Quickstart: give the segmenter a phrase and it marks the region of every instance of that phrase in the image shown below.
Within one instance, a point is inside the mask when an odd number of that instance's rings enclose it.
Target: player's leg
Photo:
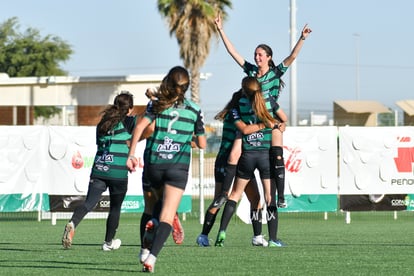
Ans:
[[[107,188],[106,183],[101,180],[92,178],[89,182],[88,190],[86,198],[82,205],[78,206],[73,213],[71,218],[65,227],[62,239],[62,246],[67,249],[71,247],[73,238],[75,234],[75,230],[86,214],[90,212],[96,205],[100,199],[102,194]]]
[[[226,237],[225,232],[232,217],[236,209],[237,203],[240,199],[250,179],[243,179],[237,177],[233,186],[233,188],[225,205],[224,208],[221,220],[218,234],[216,239],[215,246],[223,246],[225,238]]]
[[[154,238],[150,252],[150,254],[144,262],[143,265],[143,271],[153,272],[155,264],[157,257],[164,245],[167,239],[171,232],[172,228],[173,221],[182,197],[184,189],[174,186],[167,184],[164,187],[162,194],[163,202],[159,218],[159,222]],[[161,197],[161,194],[158,195]]]
[[[115,239],[115,235],[119,225],[120,216],[122,203],[126,195],[126,191],[119,194],[115,194],[110,191],[110,208],[108,216],[106,223],[106,228],[105,241],[102,247],[103,250],[106,251],[116,250],[120,248],[121,244],[121,239]]]
[[[272,178],[276,185],[277,192],[278,198],[277,203],[279,208],[286,208],[287,204],[284,196],[285,184],[285,167],[283,155],[283,136],[282,132],[278,129],[274,129],[272,132],[272,146],[269,153],[271,170],[271,174]]]
[[[260,195],[256,180],[255,178],[250,180],[247,186],[246,185],[245,193],[250,203],[250,217],[253,229],[252,245],[257,246],[267,246],[267,242],[262,234],[262,208],[260,200]]]
[[[278,247],[285,246],[285,244],[279,239],[278,238],[278,222],[279,224],[278,215],[278,211],[276,203],[276,186],[273,181],[271,184],[271,193],[272,197],[270,202],[267,207],[267,222],[269,238],[268,245],[270,247]]]

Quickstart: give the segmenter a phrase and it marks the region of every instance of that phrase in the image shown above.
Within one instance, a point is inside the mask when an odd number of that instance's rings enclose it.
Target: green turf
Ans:
[[[196,246],[195,240],[201,229],[197,215],[189,214],[183,224],[186,233],[184,244],[176,246],[170,238],[159,255],[155,273],[161,275],[394,275],[412,275],[414,271],[414,214],[410,212],[398,212],[398,219],[394,220],[392,212],[353,212],[351,224],[346,224],[343,213],[330,213],[327,220],[323,220],[323,213],[301,213],[281,214],[279,237],[289,245],[284,248],[264,248],[251,246],[251,227],[236,219],[232,220],[228,230],[224,248],[201,248]],[[117,236],[123,243],[119,251],[103,252],[101,248],[105,230],[105,219],[89,219],[82,221],[77,230],[72,248],[68,250],[61,249],[61,237],[66,220],[58,220],[57,225],[52,226],[49,220],[40,222],[27,219],[2,219],[0,213],[0,275],[133,275],[140,271],[141,267],[138,263],[137,255],[139,251],[139,224],[140,214],[122,214]],[[210,236],[213,245],[218,227],[218,219]],[[263,232],[267,234],[267,226],[263,225]]]

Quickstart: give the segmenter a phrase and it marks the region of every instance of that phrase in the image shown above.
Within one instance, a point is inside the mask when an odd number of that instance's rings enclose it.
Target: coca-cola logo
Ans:
[[[284,148],[287,155],[285,159],[285,169],[291,173],[296,173],[300,171],[302,166],[303,161],[303,157],[301,149],[296,147],[292,148],[285,146]]]

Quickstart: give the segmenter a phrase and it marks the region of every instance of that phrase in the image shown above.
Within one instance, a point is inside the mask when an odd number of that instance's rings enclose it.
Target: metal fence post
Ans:
[[[199,207],[200,205],[200,224],[203,224],[204,222],[204,151],[205,150],[201,149],[199,151],[199,198],[200,202]]]

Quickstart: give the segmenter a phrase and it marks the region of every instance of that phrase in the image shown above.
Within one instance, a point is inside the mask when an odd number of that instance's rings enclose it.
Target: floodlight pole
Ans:
[[[199,197],[200,201],[199,206],[200,224],[204,224],[204,211],[205,207],[204,194],[204,166],[205,168],[204,159],[204,151],[203,149],[199,149]],[[212,73],[200,73],[200,80],[208,80],[212,75]]]
[[[359,69],[359,46],[360,34],[356,33],[352,34],[355,38],[355,42],[356,58],[356,100],[359,100],[360,96],[360,76]]]
[[[290,121],[290,126],[297,126],[297,79],[296,64],[295,60],[290,67]],[[294,47],[296,42],[296,0],[290,0],[290,47],[291,51]]]

